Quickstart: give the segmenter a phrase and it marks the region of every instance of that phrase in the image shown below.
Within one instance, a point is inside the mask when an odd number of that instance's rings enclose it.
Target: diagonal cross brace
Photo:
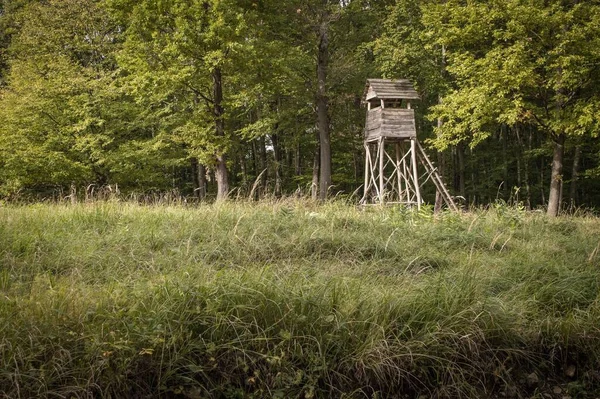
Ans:
[[[432,177],[432,179],[436,187],[441,194],[444,201],[449,208],[457,213],[459,210],[445,186],[437,170],[432,163],[426,154],[420,143],[417,140],[418,156],[420,161],[427,171]]]

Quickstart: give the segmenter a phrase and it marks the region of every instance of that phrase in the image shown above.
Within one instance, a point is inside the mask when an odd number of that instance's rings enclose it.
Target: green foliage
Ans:
[[[443,118],[445,122],[438,135],[437,146],[443,148],[461,141],[467,141],[473,147],[491,135],[495,125],[531,124],[556,137],[561,134],[573,136],[598,135],[598,125],[590,117],[598,101],[597,70],[594,66],[598,61],[594,43],[600,36],[597,20],[600,9],[595,3],[524,3],[519,1],[475,2],[466,5],[449,3],[442,7],[446,12],[445,20],[433,19],[428,20],[439,42],[448,48],[448,70],[456,82],[456,86],[433,111],[433,117]]]
[[[10,50],[12,55],[8,78],[9,85],[1,95],[0,114],[4,123],[0,126],[1,156],[0,182],[2,194],[8,195],[24,190],[43,192],[71,185],[85,186],[91,183],[101,185],[110,183],[115,179],[124,187],[147,189],[165,186],[163,168],[169,165],[173,144],[157,141],[150,130],[154,122],[123,90],[121,84],[116,81],[114,53],[119,34],[119,28],[106,12],[94,1],[69,1],[65,0],[41,4],[32,4],[22,9],[17,18],[21,24],[18,33],[13,38]],[[157,151],[157,147],[171,149],[171,151]]]
[[[443,50],[441,45],[432,37],[431,27],[426,25],[429,18],[433,18],[435,7],[423,1],[401,0],[391,7],[384,21],[384,31],[373,43],[373,49],[378,68],[386,78],[396,78],[400,76],[411,79],[415,83],[415,87],[424,95],[426,101],[436,104],[438,96],[444,94],[448,85],[444,75],[445,71]]]
[[[110,139],[99,132],[91,138],[87,133],[101,129],[102,121],[95,113],[94,93],[99,85],[106,85],[104,77],[91,78],[99,73],[95,68],[92,48],[102,54],[102,46],[80,42],[83,31],[79,37],[73,21],[68,22],[75,10],[81,10],[79,2],[68,5],[63,1],[59,6],[55,7],[32,4],[21,13],[22,25],[17,36],[13,38],[11,50],[14,54],[8,79],[10,86],[2,95],[1,113],[4,122],[0,128],[3,160],[2,178],[5,193],[36,185],[65,185],[71,182],[80,183],[90,180],[94,167],[102,163],[99,149]],[[106,22],[101,20],[89,20],[89,30],[100,29]],[[64,46],[74,49],[66,54],[63,50]]]
[[[316,104],[325,104],[332,150],[332,193],[351,194],[361,187],[364,164],[362,137],[365,109],[359,103],[367,77],[410,78],[423,99],[413,104],[420,140],[435,147],[438,167],[453,193],[465,198],[466,205],[492,204],[496,199],[511,201],[512,187],[518,187],[527,207],[546,206],[552,140],[567,138],[565,148],[563,204],[597,206],[600,151],[598,144],[598,74],[599,6],[592,2],[386,0],[314,1],[179,0],[175,1],[89,0],[53,0],[49,1],[0,0],[0,194],[3,198],[55,196],[71,188],[119,186],[124,193],[177,191],[187,196],[197,192],[205,177],[210,197],[215,188],[215,165],[226,155],[231,187],[239,196],[256,196],[277,195],[310,189],[317,168],[313,156],[319,149]],[[328,30],[326,78],[321,92],[315,71],[321,29]],[[215,105],[215,79],[219,75],[223,90],[223,101]],[[432,203],[434,188],[425,186],[423,196]]]
[[[252,10],[247,8],[245,2],[233,1],[186,1],[159,3],[152,1],[134,3],[114,0],[109,3],[113,9],[128,9],[127,19],[129,23],[123,48],[119,55],[120,66],[124,69],[126,86],[137,102],[148,108],[159,122],[159,134],[174,138],[189,148],[189,153],[198,157],[208,165],[214,164],[214,155],[229,152],[231,144],[231,129],[222,137],[215,132],[214,124],[217,117],[214,112],[213,74],[217,69],[223,73],[225,81],[233,75],[234,64],[249,55],[254,43],[248,32],[252,22]],[[227,122],[231,117],[227,113],[223,117]]]
[[[592,181],[578,179],[579,167],[586,169],[585,176],[595,175],[597,156],[588,157],[584,167],[575,154],[583,141],[592,154],[598,153],[588,146],[598,134],[598,127],[593,116],[598,102],[597,55],[594,44],[600,36],[597,21],[598,6],[594,2],[448,1],[398,1],[390,7],[383,24],[382,33],[372,43],[376,63],[383,75],[389,77],[411,77],[424,100],[416,111],[417,123],[422,139],[438,151],[439,168],[455,189],[471,203],[490,203],[499,197],[510,201],[510,187],[518,187],[525,196],[527,206],[545,205],[548,173],[543,170],[549,166],[553,140],[559,144],[566,138],[564,170],[557,173],[553,181],[570,184],[570,201],[581,202],[578,187]]]

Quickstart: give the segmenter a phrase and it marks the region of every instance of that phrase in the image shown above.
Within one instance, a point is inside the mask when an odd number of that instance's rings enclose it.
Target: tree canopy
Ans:
[[[464,199],[465,206],[486,204],[498,200],[522,202],[528,207],[545,206],[552,216],[569,206],[599,206],[600,147],[598,143],[600,96],[600,4],[573,0],[446,1],[428,0],[275,1],[227,0],[51,0],[43,2],[0,0],[0,196],[48,197],[68,190],[119,185],[120,191],[144,193],[174,190],[180,195],[218,198],[304,193],[322,199],[335,193],[351,194],[361,187],[364,167],[362,136],[365,114],[360,102],[366,78],[411,78],[423,100],[415,106],[419,136],[436,158],[450,191]],[[425,200],[434,203],[434,192],[425,190]]]

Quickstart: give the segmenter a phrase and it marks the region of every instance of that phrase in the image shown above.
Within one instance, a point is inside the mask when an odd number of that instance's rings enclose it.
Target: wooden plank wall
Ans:
[[[365,126],[365,137],[371,137],[378,136],[381,129],[382,121],[381,116],[383,109],[379,107],[379,108],[372,109],[367,112],[367,116]]]
[[[410,109],[387,109],[378,108],[368,111],[365,127],[365,138],[370,139],[379,137],[400,138],[404,138],[408,139],[416,137],[416,132],[414,116],[414,110]]]

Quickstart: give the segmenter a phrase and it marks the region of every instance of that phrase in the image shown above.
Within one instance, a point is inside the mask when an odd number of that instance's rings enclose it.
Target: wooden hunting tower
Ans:
[[[378,79],[367,79],[363,99],[368,108],[364,134],[364,143],[366,155],[365,168],[364,194],[361,203],[400,203],[420,207],[422,203],[420,185],[431,178],[449,208],[457,210],[456,206],[444,185],[439,174],[423,150],[417,139],[414,111],[411,107],[411,100],[419,100],[420,96],[414,89],[410,81],[405,79],[394,80]],[[417,158],[425,169],[425,175],[420,177],[417,165]]]

